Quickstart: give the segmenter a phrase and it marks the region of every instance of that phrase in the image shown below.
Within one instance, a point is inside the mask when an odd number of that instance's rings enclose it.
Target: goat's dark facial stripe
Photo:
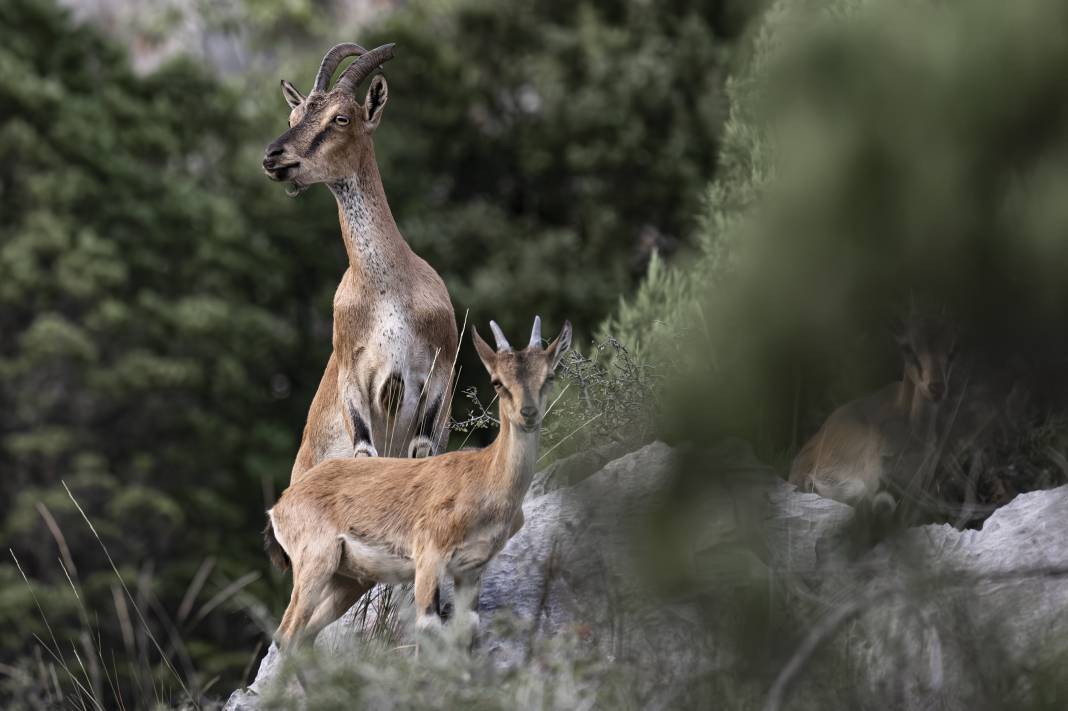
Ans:
[[[306,154],[309,156],[315,152],[318,148],[326,139],[332,129],[332,126],[328,125],[320,131],[311,141]]]

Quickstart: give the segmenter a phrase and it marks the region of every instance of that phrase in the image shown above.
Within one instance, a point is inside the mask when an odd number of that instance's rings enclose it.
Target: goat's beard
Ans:
[[[290,187],[286,187],[286,194],[290,197],[297,197],[310,187],[295,180],[290,182]]]

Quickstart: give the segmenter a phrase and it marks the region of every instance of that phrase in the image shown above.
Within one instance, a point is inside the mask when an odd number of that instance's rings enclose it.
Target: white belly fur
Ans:
[[[415,569],[413,560],[409,557],[398,555],[380,547],[367,544],[347,534],[343,534],[338,537],[343,541],[343,550],[338,572],[346,576],[372,581],[393,584],[411,583],[414,579]]]

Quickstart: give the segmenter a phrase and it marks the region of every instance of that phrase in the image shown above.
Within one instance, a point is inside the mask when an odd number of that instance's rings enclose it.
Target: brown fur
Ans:
[[[444,448],[444,423],[452,393],[452,370],[458,342],[455,314],[445,284],[435,270],[412,251],[399,232],[388,205],[375,158],[372,135],[382,117],[389,90],[383,76],[374,76],[362,106],[343,83],[331,91],[315,91],[306,97],[285,81],[282,90],[292,109],[288,129],[268,148],[263,167],[270,178],[291,183],[297,193],[316,183],[326,183],[337,198],[342,234],[349,262],[334,297],[333,351],[313,400],[291,476],[293,482],[324,459],[354,455],[424,456]],[[428,404],[441,403],[430,432],[419,432]]]
[[[840,407],[831,414],[819,430],[800,450],[792,465],[789,480],[803,490],[817,492],[824,496],[852,504],[874,497],[895,471],[915,467],[933,443],[937,406],[945,397],[955,353],[956,334],[942,319],[914,318],[902,330],[898,338],[905,363],[902,380]]]
[[[268,514],[277,534],[277,541],[293,560],[294,591],[276,636],[281,645],[290,646],[298,637],[309,638],[347,609],[351,596],[377,582],[401,582],[413,579],[420,627],[435,622],[434,601],[442,575],[451,574],[457,585],[456,613],[473,616],[481,570],[523,523],[521,503],[532,478],[538,450],[538,430],[552,382],[552,373],[570,343],[570,324],[549,347],[531,346],[521,351],[494,351],[474,332],[475,345],[498,391],[501,426],[496,442],[481,450],[460,450],[425,459],[334,459],[321,463],[287,489]]]

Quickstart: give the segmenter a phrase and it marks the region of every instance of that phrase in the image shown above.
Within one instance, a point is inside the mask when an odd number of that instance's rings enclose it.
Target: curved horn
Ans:
[[[352,93],[364,79],[383,63],[393,58],[395,45],[393,42],[376,48],[363,54],[351,64],[343,73],[336,84],[338,88],[344,87]]]
[[[341,61],[350,56],[360,56],[367,53],[366,49],[355,43],[342,43],[336,45],[324,56],[314,82],[313,91],[323,92],[328,89],[330,80]]]
[[[499,326],[496,322],[491,320],[490,322],[490,326],[496,341],[496,348],[498,352],[503,351],[511,351],[512,347],[507,340]]]
[[[529,344],[528,347],[541,347],[542,336],[541,335],[541,321],[540,316],[535,316]]]

